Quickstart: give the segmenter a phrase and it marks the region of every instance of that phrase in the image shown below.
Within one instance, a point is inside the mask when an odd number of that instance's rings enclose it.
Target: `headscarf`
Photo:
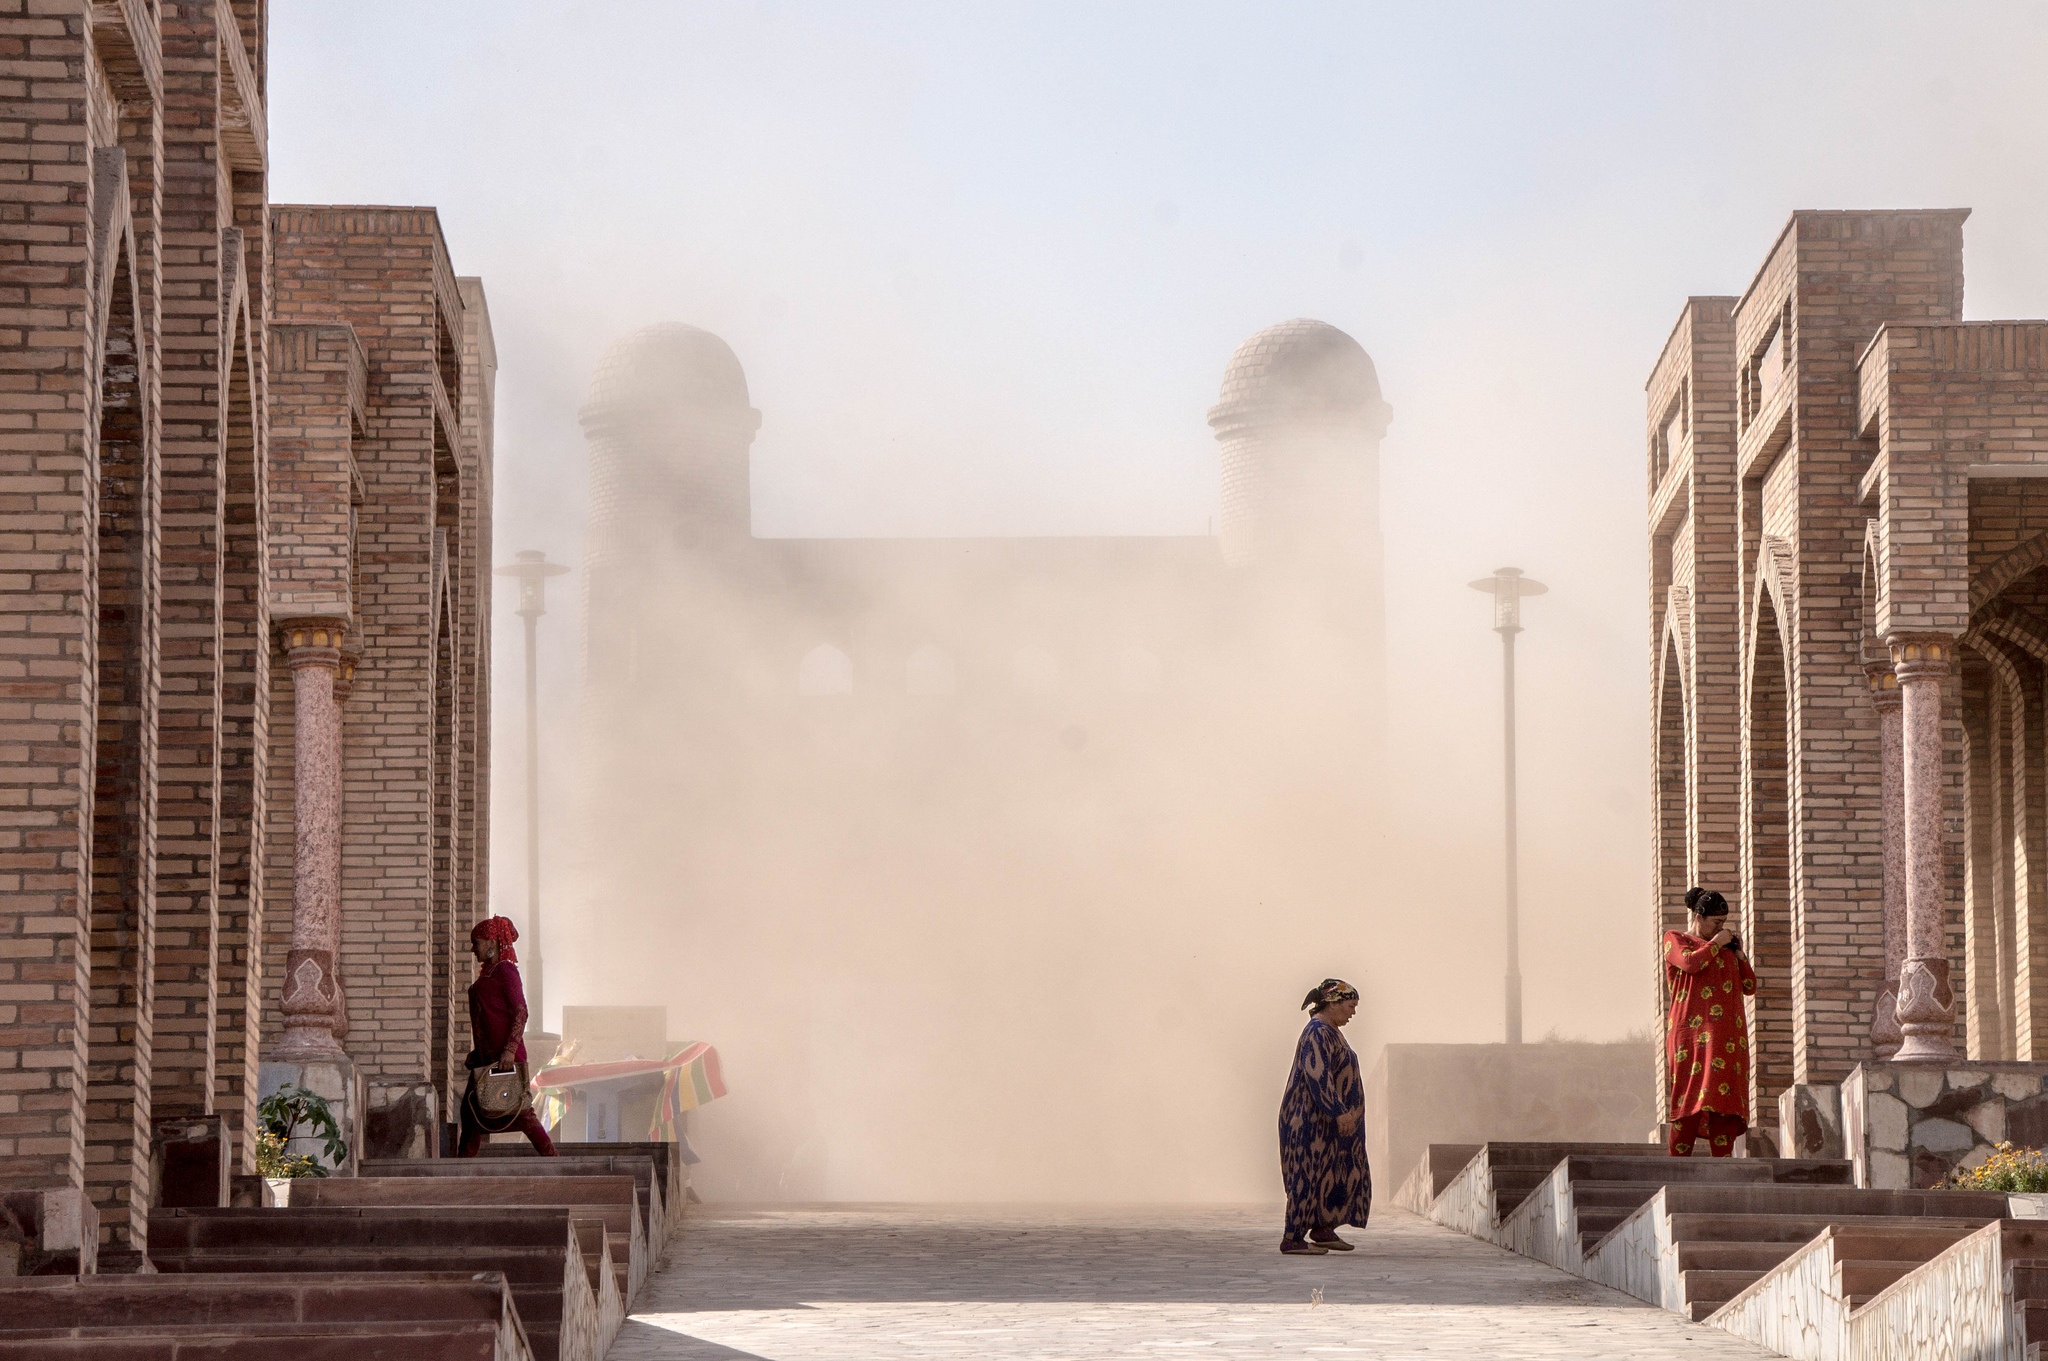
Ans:
[[[1324,1007],[1345,1001],[1358,999],[1360,995],[1356,989],[1341,979],[1328,978],[1309,992],[1302,1005],[1302,1009],[1320,1010]]]
[[[510,919],[502,916],[491,916],[479,922],[472,928],[471,939],[496,941],[499,946],[498,959],[503,962],[516,963],[518,958],[512,944],[519,938],[517,928]]]

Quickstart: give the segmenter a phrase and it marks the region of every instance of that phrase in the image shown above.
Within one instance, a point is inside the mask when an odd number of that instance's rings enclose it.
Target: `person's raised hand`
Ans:
[[[1710,943],[1717,946],[1725,946],[1734,939],[1734,933],[1724,927],[1712,937]]]

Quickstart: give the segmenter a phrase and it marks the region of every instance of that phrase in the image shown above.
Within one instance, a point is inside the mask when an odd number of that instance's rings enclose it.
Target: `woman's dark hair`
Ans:
[[[1695,886],[1688,890],[1684,899],[1686,907],[1698,915],[1709,918],[1728,915],[1729,908],[1724,895],[1719,892]]]

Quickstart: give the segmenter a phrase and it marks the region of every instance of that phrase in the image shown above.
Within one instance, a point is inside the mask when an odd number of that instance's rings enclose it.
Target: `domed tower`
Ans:
[[[1256,575],[1275,594],[1274,604],[1292,603],[1320,618],[1350,661],[1345,668],[1377,709],[1384,662],[1384,552],[1379,513],[1379,445],[1391,419],[1371,356],[1350,335],[1319,320],[1293,319],[1265,328],[1242,343],[1228,362],[1218,401],[1207,418],[1221,446],[1221,547],[1227,563]]]
[[[633,641],[645,618],[647,593],[657,574],[675,570],[682,559],[737,551],[751,539],[750,447],[762,418],[750,405],[745,374],[731,348],[717,336],[689,325],[662,324],[636,332],[611,346],[598,366],[580,418],[587,438],[589,491],[585,544],[585,650],[587,671],[596,676],[632,661]]]

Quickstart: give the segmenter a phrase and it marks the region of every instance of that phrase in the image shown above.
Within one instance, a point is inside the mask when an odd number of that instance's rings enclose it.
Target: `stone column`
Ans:
[[[1943,684],[1953,668],[1954,642],[1948,637],[1889,638],[1897,682],[1901,692],[1902,812],[1907,913],[1906,950],[1898,988],[1897,1017],[1903,1038],[1894,1061],[1945,1063],[1959,1059],[1953,1043],[1954,1001],[1942,931],[1943,854],[1942,823],[1944,756],[1942,728]]]
[[[282,991],[283,1037],[269,1058],[282,1063],[344,1058],[345,1011],[338,979],[342,818],[342,716],[337,684],[343,663],[343,626],[336,620],[296,620],[282,628],[294,699],[293,771],[294,819],[292,932]]]
[[[1897,1012],[1899,980],[1907,953],[1907,914],[1903,748],[1903,699],[1896,674],[1890,663],[1868,667],[1872,700],[1878,719],[1881,752],[1882,872],[1885,954],[1885,968],[1870,1031],[1877,1058],[1887,1061],[1895,1055],[1903,1039]]]

